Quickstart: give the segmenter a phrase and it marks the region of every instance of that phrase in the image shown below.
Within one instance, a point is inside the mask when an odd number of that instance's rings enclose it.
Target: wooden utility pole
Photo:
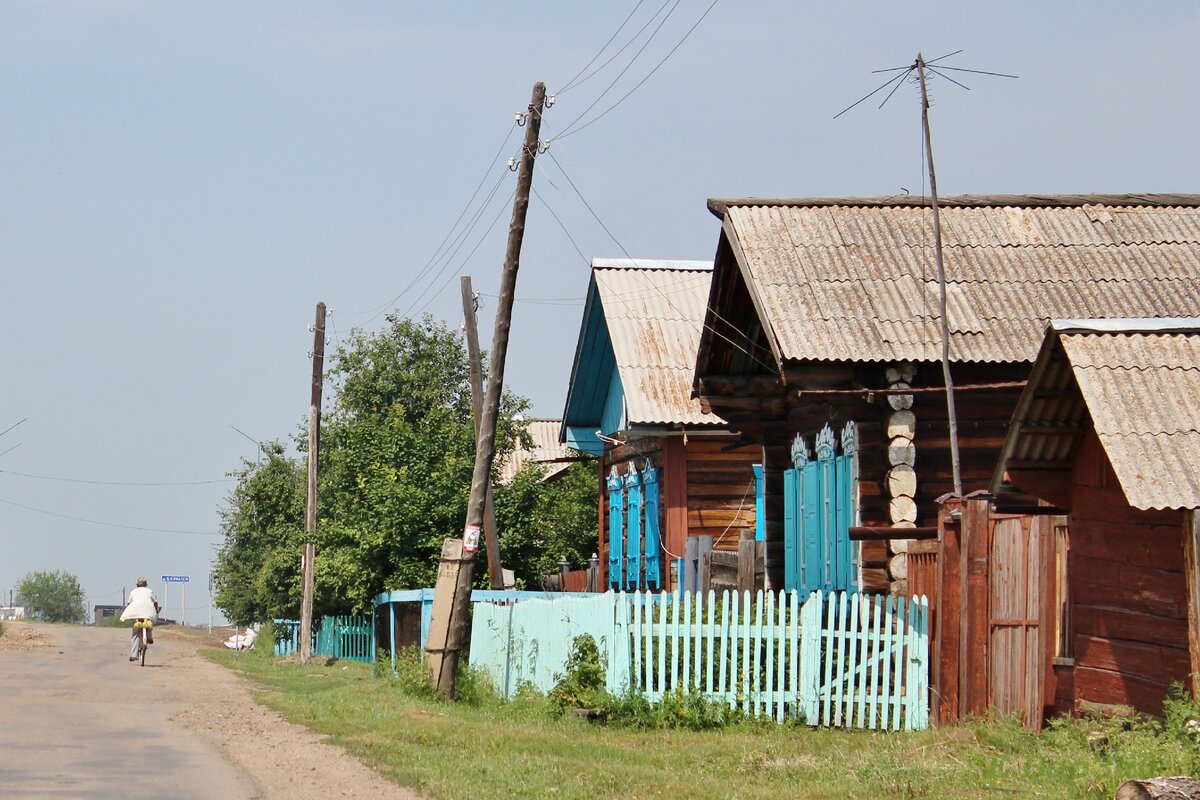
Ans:
[[[526,127],[500,290],[486,392],[477,444],[471,491],[462,540],[445,541],[435,590],[430,631],[426,647],[431,679],[434,686],[446,696],[453,696],[458,660],[465,620],[469,609],[471,578],[484,517],[484,503],[494,458],[496,421],[500,402],[514,295],[535,160],[539,145],[538,137],[545,100],[545,84],[536,82],[525,120]]]
[[[481,422],[483,397],[481,359],[478,337],[475,301],[470,276],[462,276],[461,281],[464,321],[470,367],[472,409],[477,447]],[[485,495],[484,531],[488,557],[490,585],[492,589],[502,589],[504,585],[491,485],[489,480]]]
[[[307,664],[311,654],[312,613],[315,576],[315,541],[317,518],[317,492],[321,409],[322,397],[326,307],[322,301],[316,305],[316,315],[312,356],[312,379],[309,424],[307,498],[305,524],[306,539],[303,552],[303,572],[299,651],[301,664]]]
[[[953,380],[951,376],[949,357],[949,329],[947,313],[946,284],[943,256],[937,188],[930,134],[929,117],[929,104],[923,55],[919,53],[915,62],[921,91],[922,120],[931,192],[931,199],[935,246],[935,259],[938,274],[941,328],[941,357],[946,393],[954,494],[960,498],[963,494],[958,444],[956,409]]]

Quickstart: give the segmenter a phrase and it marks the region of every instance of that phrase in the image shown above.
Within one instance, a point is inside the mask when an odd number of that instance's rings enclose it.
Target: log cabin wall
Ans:
[[[1074,646],[1073,690],[1075,711],[1092,705],[1130,705],[1147,713],[1161,714],[1163,698],[1171,682],[1186,680],[1189,674],[1187,599],[1183,560],[1183,511],[1140,511],[1129,506],[1096,435],[1090,430],[1079,446],[1072,477],[1072,500],[1069,521],[1069,582],[1073,606]]]
[[[740,530],[754,529],[756,521],[755,506],[755,481],[752,466],[762,461],[762,448],[755,445],[746,445],[726,450],[737,441],[732,437],[705,437],[692,435],[685,442],[687,487],[687,520],[688,536],[710,535],[714,538],[714,549],[737,552]]]

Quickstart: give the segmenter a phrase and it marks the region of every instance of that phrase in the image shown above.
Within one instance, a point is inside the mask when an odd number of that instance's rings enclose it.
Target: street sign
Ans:
[[[164,583],[188,583],[190,579],[189,576],[183,575],[164,575],[160,577]]]

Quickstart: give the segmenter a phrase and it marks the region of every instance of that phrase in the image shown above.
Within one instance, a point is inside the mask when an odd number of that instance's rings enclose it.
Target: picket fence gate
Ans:
[[[731,592],[699,594],[612,593],[592,598],[527,601],[504,606],[476,605],[470,663],[489,672],[502,692],[510,697],[524,681],[545,693],[562,677],[574,637],[588,632],[596,640],[607,671],[607,689],[615,693],[633,691],[656,703],[672,692],[694,692],[753,716],[781,721],[801,718],[811,725],[895,730],[928,727],[928,601],[924,598],[883,597],[841,592],[813,592],[801,602],[799,592]]]
[[[369,663],[374,661],[374,635],[370,617],[356,616],[324,616],[313,626],[311,648],[312,655]],[[276,619],[272,621],[275,628],[275,641],[274,652],[276,656],[290,656],[299,653],[300,621]]]

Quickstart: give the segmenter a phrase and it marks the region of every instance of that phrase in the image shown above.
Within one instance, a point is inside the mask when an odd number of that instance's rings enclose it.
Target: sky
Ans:
[[[80,577],[89,604],[118,602],[139,575],[147,576],[172,617],[208,622],[207,582],[231,471],[257,456],[257,441],[289,438],[307,417],[314,306],[327,302],[331,349],[354,327],[378,331],[388,309],[460,323],[459,275],[470,275],[481,296],[480,339],[489,347],[515,176],[505,165],[525,132],[513,124],[539,79],[556,98],[541,131],[550,148],[536,163],[504,386],[531,400],[535,416],[561,416],[593,258],[712,259],[720,224],[706,209],[707,197],[888,195],[927,192],[916,87],[904,84],[881,110],[876,98],[833,118],[890,76],[871,72],[963,50],[941,65],[1019,75],[1018,80],[948,71],[970,90],[933,78],[932,139],[940,193],[1200,192],[1200,6],[1190,2],[800,3],[793,0],[624,0],[608,3],[163,2],[35,0],[0,5],[0,265],[6,342],[0,421],[0,453],[0,588],[8,592],[28,571],[64,569]],[[162,585],[161,575],[189,575],[187,595]]]

